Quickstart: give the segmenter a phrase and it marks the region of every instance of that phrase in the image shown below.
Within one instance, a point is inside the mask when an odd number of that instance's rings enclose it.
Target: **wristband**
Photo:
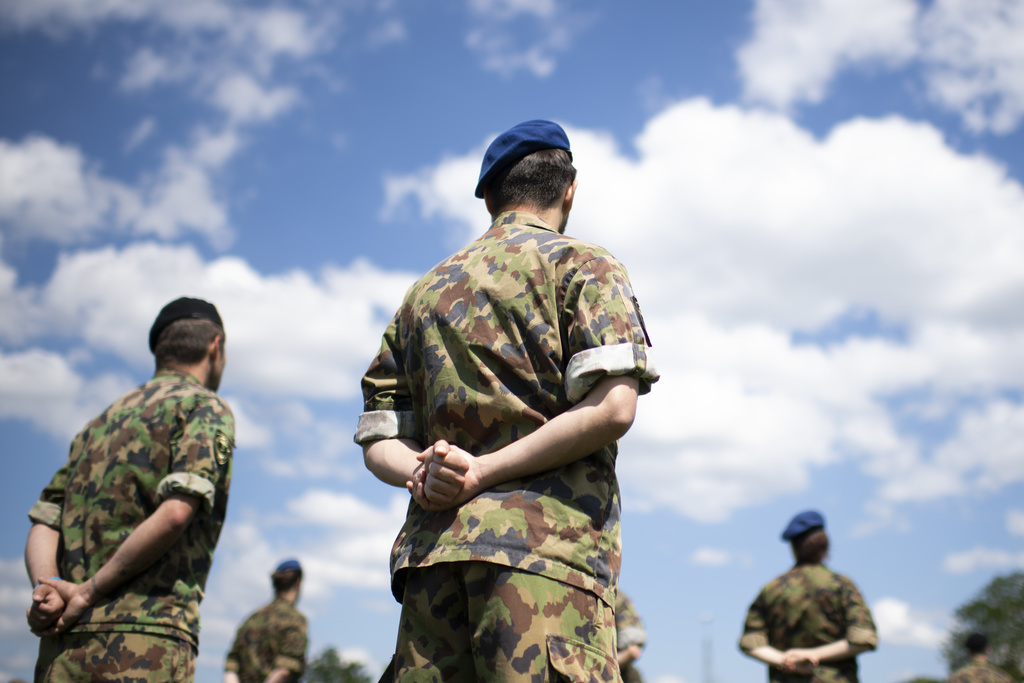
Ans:
[[[48,577],[52,580],[59,581],[63,581],[63,579],[59,577],[53,576],[55,577]],[[39,586],[41,582],[37,582],[33,588],[33,590]]]

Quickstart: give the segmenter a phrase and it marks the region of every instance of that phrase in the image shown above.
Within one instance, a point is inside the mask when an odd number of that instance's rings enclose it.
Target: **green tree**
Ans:
[[[1020,682],[1024,677],[1024,572],[1015,572],[1006,576],[996,577],[970,602],[961,606],[955,613],[956,626],[952,629],[943,650],[943,655],[950,666],[951,672],[967,664],[968,656],[963,642],[970,633],[979,632],[987,636],[992,652],[989,661]]]
[[[344,662],[334,647],[328,647],[309,663],[306,669],[305,683],[375,683],[371,677],[367,674],[362,665],[356,662]]]

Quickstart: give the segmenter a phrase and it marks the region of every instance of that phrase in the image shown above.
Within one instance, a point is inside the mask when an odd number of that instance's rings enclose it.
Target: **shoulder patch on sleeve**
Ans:
[[[232,441],[228,436],[226,432],[222,430],[218,430],[215,440],[215,458],[217,463],[222,466],[226,464],[231,456],[233,451],[233,445]]]

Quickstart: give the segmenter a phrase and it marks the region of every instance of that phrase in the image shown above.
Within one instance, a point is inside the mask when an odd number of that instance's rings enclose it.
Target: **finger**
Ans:
[[[450,444],[444,440],[440,440],[435,443],[433,449],[434,454],[445,456],[450,452],[451,448]]]

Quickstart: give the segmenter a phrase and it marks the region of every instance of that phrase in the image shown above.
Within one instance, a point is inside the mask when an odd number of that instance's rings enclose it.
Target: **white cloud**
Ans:
[[[144,117],[131,132],[128,137],[125,144],[125,150],[128,152],[132,151],[148,139],[156,129],[156,120],[152,117]]]
[[[76,147],[62,144],[47,137],[31,136],[17,144],[0,139],[0,223],[12,226],[11,234],[23,239],[46,239],[64,244],[86,241],[98,233],[124,232],[173,239],[187,232],[198,232],[218,246],[225,246],[232,236],[226,211],[216,197],[210,176],[210,168],[234,152],[238,144],[227,148],[222,140],[218,150],[209,136],[200,136],[194,150],[167,149],[162,167],[135,187],[104,176],[96,166],[90,165]],[[132,136],[141,140],[149,134],[144,123]]]
[[[469,8],[475,24],[466,37],[467,47],[479,54],[483,68],[507,76],[521,70],[542,78],[550,76],[555,70],[557,54],[568,49],[577,34],[586,28],[589,22],[585,15],[570,9],[570,3],[556,0],[469,0]]]
[[[949,619],[943,615],[935,615],[912,609],[907,603],[895,598],[883,598],[871,605],[871,610],[878,629],[880,640],[888,644],[905,645],[936,649],[942,645],[946,637],[945,623]]]
[[[1006,527],[1009,533],[1015,535],[1024,536],[1024,510],[1016,509],[1011,509],[1007,511],[1006,520]]]
[[[699,547],[690,556],[689,560],[691,564],[699,566],[717,567],[731,565],[734,561],[734,555],[730,551],[722,549],[707,547]]]
[[[1020,39],[1024,29],[1024,5],[1016,0],[937,0],[926,14],[921,27],[927,73],[926,82],[931,96],[942,105],[961,114],[967,127],[976,132],[991,130],[997,133],[1006,133],[1016,128],[1024,114],[1024,48]]]
[[[798,103],[818,103],[826,97],[828,86],[842,70],[865,65],[890,69],[919,63],[924,84],[930,98],[941,106],[960,114],[968,130],[1006,133],[1016,128],[1024,114],[1024,49],[1019,38],[1024,28],[1024,6],[1016,0],[937,0],[920,9],[916,0],[863,0],[855,3],[844,0],[758,0],[753,16],[753,36],[736,53],[746,98],[784,109]]]
[[[1013,553],[1005,550],[988,548],[980,546],[971,550],[947,555],[943,562],[943,569],[948,572],[956,574],[964,574],[985,568],[1000,570],[1011,568],[1016,569],[1024,569],[1024,552]]]
[[[784,109],[795,102],[821,102],[829,84],[839,69],[864,60],[898,65],[909,59],[915,52],[914,22],[918,11],[914,0],[765,0],[756,0],[753,17],[754,34],[750,42],[740,49],[737,56],[746,97]]]
[[[219,108],[228,114],[232,121],[240,123],[260,122],[272,119],[293,107],[298,102],[298,94],[296,90],[287,87],[265,88],[248,74],[236,73],[228,76],[219,82],[212,94],[212,102]]]
[[[635,154],[625,154],[607,134],[567,127],[581,181],[568,233],[609,247],[629,269],[641,302],[663,379],[642,403],[617,467],[630,504],[669,507],[701,521],[723,520],[735,510],[806,489],[815,469],[850,458],[880,483],[873,525],[899,523],[891,504],[988,491],[1004,477],[1015,482],[1024,458],[1015,458],[1020,406],[997,397],[1007,389],[1024,388],[1024,330],[1015,304],[1024,296],[1024,189],[990,158],[957,154],[933,127],[896,118],[852,120],[818,140],[783,116],[712,105],[698,98],[669,107],[653,118],[635,141]],[[463,156],[447,158],[413,175],[389,178],[385,216],[407,208],[411,197],[424,216],[449,223],[453,242],[466,243],[488,225],[481,202],[472,197],[483,145]],[[890,397],[919,394],[920,402],[902,408],[951,425],[955,436],[932,454],[901,431]],[[891,332],[837,338],[824,346],[794,341],[794,332],[839,328],[850,311],[871,311]],[[957,423],[959,401],[967,397],[978,407]],[[968,463],[965,455],[983,444],[989,453]]]

